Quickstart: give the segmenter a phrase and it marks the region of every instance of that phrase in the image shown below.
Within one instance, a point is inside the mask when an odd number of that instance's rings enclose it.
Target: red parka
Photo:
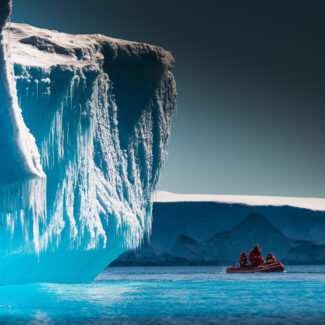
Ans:
[[[259,265],[265,263],[265,261],[262,255],[261,256],[262,251],[260,247],[254,247],[249,253],[249,259],[251,264],[254,265]]]
[[[273,253],[269,253],[266,259],[266,263],[271,264],[271,263],[275,263],[277,261],[275,255]]]
[[[240,266],[249,266],[248,260],[247,257],[246,252],[242,252],[240,256],[240,260],[239,262]]]

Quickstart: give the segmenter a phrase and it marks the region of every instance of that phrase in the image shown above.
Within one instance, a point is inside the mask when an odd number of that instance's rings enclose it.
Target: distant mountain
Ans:
[[[196,240],[200,241],[210,238],[216,233],[223,232],[231,229],[237,225],[248,215],[253,212],[261,214],[268,220],[286,236],[292,238],[310,241],[320,244],[325,244],[325,211],[321,211],[309,209],[286,205],[280,206],[273,206],[265,200],[264,205],[250,205],[235,201],[230,203],[218,202],[155,202],[153,208],[153,218],[152,233],[150,239],[152,247],[161,251],[169,251],[180,235],[186,235]]]
[[[187,235],[180,235],[176,240],[171,249],[167,252],[160,252],[149,245],[144,249],[125,253],[116,260],[113,265],[209,265],[232,264],[236,263],[242,250],[249,251],[256,243],[260,244],[265,255],[271,251],[283,262],[289,264],[325,264],[325,245],[317,245],[310,241],[290,239],[278,229],[266,218],[262,215],[257,213],[250,213],[237,225],[230,230],[217,233],[205,240],[197,240]]]
[[[265,254],[271,250],[287,263],[325,264],[324,248],[325,240],[325,199],[309,198],[297,198],[254,196],[196,195],[179,195],[160,191],[153,206],[153,222],[150,243],[146,243],[138,250],[125,253],[113,263],[117,265],[169,265],[224,264],[235,263],[242,249],[249,250],[257,241],[261,244]]]
[[[187,266],[192,265],[191,262],[184,258],[174,256],[168,253],[159,254],[152,250],[152,251],[132,250],[124,253],[117,259],[110,264],[110,266]]]
[[[146,240],[140,250],[131,250],[124,253],[119,256],[119,258],[112,262],[109,266],[167,266],[171,265],[176,266],[181,266],[190,265],[189,261],[181,257],[174,256],[166,252],[164,253],[160,253],[154,250]]]
[[[283,261],[288,264],[318,264],[325,265],[325,245],[317,245],[311,242],[300,240],[292,240],[290,249],[287,255]]]
[[[226,262],[233,263],[237,261],[241,251],[246,250],[248,252],[256,243],[260,244],[265,253],[272,251],[281,259],[285,258],[290,247],[291,241],[275,227],[262,215],[255,213],[250,213],[247,217],[231,230],[215,234],[211,238],[199,242],[191,240],[187,235],[184,241],[184,236],[180,236],[171,250],[171,253],[176,256],[185,258],[191,261],[206,263],[213,263],[218,264]]]

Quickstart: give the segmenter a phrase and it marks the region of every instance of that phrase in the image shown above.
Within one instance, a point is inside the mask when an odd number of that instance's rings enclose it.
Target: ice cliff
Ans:
[[[166,153],[172,116],[176,105],[176,87],[172,72],[174,60],[170,53],[158,47],[132,42],[114,39],[100,35],[71,35],[36,28],[21,24],[5,23],[10,11],[10,1],[0,0],[0,25],[2,29],[0,55],[0,222],[0,283],[36,282],[79,282],[90,281],[108,264],[126,249],[136,247],[151,227],[152,197]]]

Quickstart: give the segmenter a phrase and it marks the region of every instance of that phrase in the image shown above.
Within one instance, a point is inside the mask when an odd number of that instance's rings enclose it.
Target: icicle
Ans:
[[[0,186],[0,218],[1,222],[5,222],[10,229],[11,236],[15,236],[16,244],[17,244],[15,248],[19,249],[26,244],[26,250],[33,251],[34,249],[37,254],[40,250],[40,227],[45,228],[47,220],[46,215],[46,178],[36,178],[11,184]],[[33,241],[34,247],[28,246],[27,243],[31,237]]]

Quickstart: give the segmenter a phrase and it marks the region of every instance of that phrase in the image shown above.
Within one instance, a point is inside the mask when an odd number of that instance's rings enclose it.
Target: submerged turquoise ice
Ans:
[[[176,88],[172,72],[174,60],[169,52],[154,46],[114,39],[100,35],[70,35],[19,24],[5,23],[10,12],[11,0],[0,0],[0,25],[1,31],[0,56],[0,259],[0,283],[58,282],[69,283],[90,282],[100,273],[102,269],[126,249],[138,246],[151,228],[152,195],[156,188],[160,172],[166,155],[172,117],[176,104]]]
[[[298,324],[323,324],[325,320],[325,266],[290,267],[285,274],[244,274],[231,275],[225,274],[223,267],[172,267],[150,268],[108,268],[93,283],[76,285],[62,284],[36,284],[16,286],[0,286],[0,321],[16,323],[21,322],[33,322],[41,324],[81,323],[108,324],[210,324]]]

